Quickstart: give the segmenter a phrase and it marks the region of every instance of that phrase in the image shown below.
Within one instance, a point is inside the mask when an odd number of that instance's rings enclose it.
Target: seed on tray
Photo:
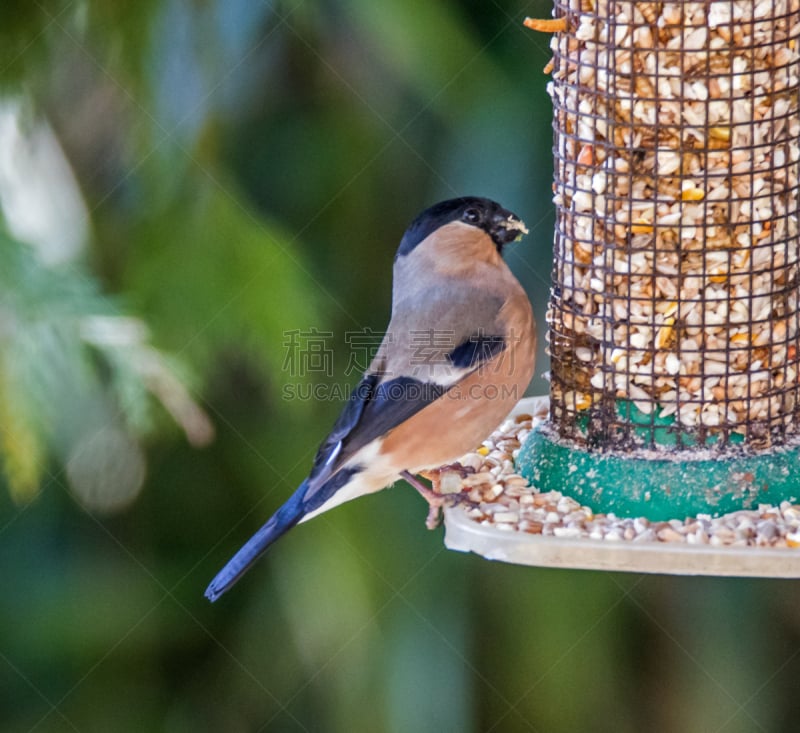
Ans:
[[[645,518],[619,518],[612,514],[593,514],[591,509],[557,491],[540,492],[507,465],[495,476],[487,464],[489,458],[476,451],[460,459],[461,466],[475,465],[476,473],[463,475],[457,471],[444,472],[440,475],[449,482],[458,480],[460,490],[468,491],[467,497],[459,502],[469,519],[483,526],[499,528],[505,532],[513,531],[579,541],[584,538],[611,542],[660,543],[724,546],[777,547],[800,547],[800,506],[784,501],[778,506],[762,504],[753,510],[743,510],[712,518],[708,513],[685,519],[673,519],[667,522],[652,522]],[[485,441],[489,456],[502,443],[521,441],[547,417],[541,412],[536,418],[526,415],[507,420]],[[454,482],[448,489],[456,488]]]

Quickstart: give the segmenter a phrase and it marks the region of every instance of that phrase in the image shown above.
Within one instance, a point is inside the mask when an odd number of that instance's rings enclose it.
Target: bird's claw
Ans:
[[[463,503],[474,504],[469,496],[469,491],[462,491],[457,493],[445,494],[436,494],[436,499],[429,502],[429,510],[426,519],[426,527],[431,530],[435,529],[441,524],[442,512],[443,508],[449,506],[456,506]]]
[[[442,516],[441,505],[430,503],[429,508],[425,523],[428,530],[436,530],[440,525]]]
[[[421,475],[432,482],[434,490],[438,491],[442,474],[449,473],[457,473],[463,479],[476,472],[476,468],[469,466],[464,466],[458,462],[445,465],[436,468],[421,472]]]
[[[439,482],[432,478],[433,471],[426,472],[426,476],[435,483],[433,488],[427,487],[414,476],[405,470],[400,475],[419,492],[429,505],[429,510],[426,519],[426,528],[435,530],[441,523],[442,507],[451,506],[470,501],[468,490],[443,494],[438,491]],[[451,469],[451,467],[445,467],[436,470],[437,473]],[[465,467],[459,467],[467,473],[472,472]]]

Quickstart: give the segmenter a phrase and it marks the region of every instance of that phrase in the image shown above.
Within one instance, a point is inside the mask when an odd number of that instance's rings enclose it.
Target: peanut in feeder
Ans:
[[[554,68],[550,91],[554,103],[556,232],[553,292],[549,310],[551,366],[551,422],[536,439],[541,476],[554,482],[571,484],[580,498],[596,497],[603,508],[657,513],[731,509],[761,500],[794,498],[785,471],[798,435],[798,284],[798,162],[800,146],[798,107],[800,11],[797,0],[646,3],[625,0],[575,1],[556,5],[556,15],[569,19],[569,31],[553,36]],[[570,483],[567,465],[595,463],[602,476],[589,483],[580,469]],[[770,470],[758,451],[782,451]],[[729,468],[723,474],[715,465],[726,460]]]
[[[592,519],[551,526],[553,536],[592,538],[635,532],[611,512],[650,528],[668,522],[653,538],[662,542],[794,547],[798,544],[796,468],[800,459],[800,349],[800,252],[798,232],[800,160],[799,84],[800,0],[681,2],[635,2],[631,0],[570,0],[556,3],[554,15],[562,22],[551,40],[556,222],[552,295],[548,312],[551,371],[550,418],[535,430],[517,456],[516,467],[542,495],[565,496],[591,508]],[[609,563],[614,567],[691,573],[798,574],[797,558],[780,559],[775,550],[770,558],[681,559]],[[470,531],[454,515],[451,546],[458,546]],[[562,554],[560,564],[592,566],[566,559]],[[477,524],[491,523],[490,510]],[[514,553],[510,538],[502,552]]]

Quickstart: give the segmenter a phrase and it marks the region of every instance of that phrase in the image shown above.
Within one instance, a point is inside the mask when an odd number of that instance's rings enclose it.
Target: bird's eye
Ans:
[[[472,207],[465,210],[463,214],[463,220],[468,223],[473,224],[477,224],[480,220],[480,211],[477,209]]]

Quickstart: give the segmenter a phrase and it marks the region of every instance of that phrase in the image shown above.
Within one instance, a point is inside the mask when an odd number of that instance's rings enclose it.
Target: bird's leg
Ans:
[[[440,510],[445,504],[452,506],[469,500],[469,490],[462,487],[461,491],[451,489],[442,493],[441,486],[441,476],[445,473],[458,473],[462,479],[468,475],[475,472],[471,467],[465,467],[458,463],[422,472],[421,475],[432,482],[432,488],[427,486],[407,470],[401,471],[400,476],[416,489],[429,505],[429,512],[425,525],[430,529],[436,528],[440,520]]]
[[[440,524],[440,512],[446,498],[432,489],[426,486],[407,470],[400,471],[400,476],[419,492],[422,497],[429,503],[429,511],[426,520],[426,527],[429,529],[435,529]]]
[[[440,505],[443,503],[444,497],[429,487],[424,484],[415,476],[406,470],[400,471],[400,476],[421,494],[429,504],[436,504]]]

